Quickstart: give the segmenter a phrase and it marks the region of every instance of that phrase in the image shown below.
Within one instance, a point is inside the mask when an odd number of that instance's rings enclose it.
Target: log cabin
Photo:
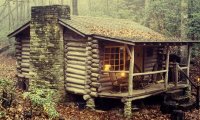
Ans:
[[[82,95],[87,104],[87,107],[94,108],[95,106],[94,98],[109,98],[120,99],[124,104],[124,111],[125,115],[131,115],[131,103],[135,100],[144,98],[166,92],[172,90],[187,88],[190,86],[189,81],[182,81],[178,75],[177,65],[170,61],[170,54],[174,52],[172,48],[179,46],[186,46],[188,50],[187,59],[184,65],[179,65],[179,68],[185,70],[188,76],[189,76],[191,52],[192,45],[198,41],[184,40],[176,38],[169,38],[137,23],[131,20],[107,18],[103,18],[84,16],[70,16],[70,10],[69,6],[54,5],[50,6],[42,6],[32,7],[31,20],[8,35],[8,37],[15,37],[16,41],[17,75],[19,82],[24,82],[31,85],[35,84],[39,86],[44,85],[54,89],[62,90],[63,88],[70,93]],[[170,74],[171,78],[169,75],[170,70],[177,70],[176,74]]]

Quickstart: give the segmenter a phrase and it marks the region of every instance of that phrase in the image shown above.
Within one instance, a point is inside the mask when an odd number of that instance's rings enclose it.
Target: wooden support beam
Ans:
[[[165,89],[167,89],[168,85],[168,79],[169,65],[169,56],[170,52],[169,49],[169,45],[167,48],[166,61],[166,68],[165,81]]]
[[[175,68],[175,87],[179,86],[178,85],[178,77],[179,67],[178,63],[176,63]]]
[[[134,52],[134,46],[132,46],[131,49],[131,56],[129,70],[129,74],[128,87],[128,92],[129,94],[127,95],[131,96],[133,92],[133,80],[134,66],[134,56],[135,52],[134,54],[135,50]]]
[[[133,76],[135,76],[148,75],[155,74],[167,72],[167,70],[162,70],[158,71],[155,71],[142,73],[134,73]]]

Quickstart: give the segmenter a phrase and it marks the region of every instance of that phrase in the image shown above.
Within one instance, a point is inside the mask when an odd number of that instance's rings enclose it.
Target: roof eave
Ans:
[[[69,25],[60,19],[59,20],[59,24],[60,24],[65,27],[69,29],[83,37],[84,37],[88,36],[75,28]]]
[[[14,31],[6,36],[9,38],[11,38],[17,35],[30,26],[30,21],[29,21],[23,25],[22,26],[18,28]]]

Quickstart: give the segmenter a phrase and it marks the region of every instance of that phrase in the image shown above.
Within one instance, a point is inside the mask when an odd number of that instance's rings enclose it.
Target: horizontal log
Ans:
[[[91,40],[90,42],[88,42],[86,43],[90,46],[93,44]]]
[[[23,50],[21,54],[23,55],[30,56],[30,52],[25,52]]]
[[[67,60],[72,60],[85,62],[86,60],[86,58],[85,57],[81,57],[71,56],[66,56]]]
[[[91,85],[92,87],[99,88],[100,87],[100,83],[94,82],[92,82]]]
[[[95,73],[99,73],[100,72],[99,68],[91,68],[91,71]]]
[[[98,97],[98,93],[96,92],[91,92],[90,95],[94,97]]]
[[[100,74],[94,73],[92,73],[91,76],[94,77],[99,78],[100,76]]]
[[[21,67],[25,68],[29,68],[30,66],[30,64],[28,63],[21,63]]]
[[[92,61],[88,61],[87,59],[87,65],[91,65],[92,63]]]
[[[83,57],[87,57],[86,53],[80,52],[68,51],[66,54],[66,56],[74,56]]]
[[[98,44],[98,40],[92,40],[91,42],[94,44]]]
[[[67,77],[66,80],[67,84],[70,83],[76,84],[79,85],[85,85],[85,80],[78,79],[69,77]]]
[[[94,59],[99,59],[100,58],[98,54],[93,54],[92,57]]]
[[[27,73],[31,70],[28,68],[21,68],[22,73],[23,72],[27,72]]]
[[[85,89],[90,89],[90,85],[85,85]]]
[[[67,87],[66,90],[70,92],[72,92],[76,94],[85,94],[87,93],[83,90],[85,89],[80,89],[71,87]]]
[[[100,83],[109,82],[112,80],[109,78],[100,78],[99,81]]]
[[[86,94],[90,94],[91,92],[91,90],[89,89],[85,89]]]
[[[89,57],[90,56],[93,54],[91,51],[87,51],[86,53]]]
[[[111,81],[109,82],[101,83],[101,85],[102,87],[111,86],[113,85]]]
[[[30,50],[30,48],[24,48],[23,46],[22,51],[24,51],[29,52]]]
[[[26,39],[28,40],[21,40],[21,43],[28,43],[29,45],[30,41],[31,40]]]
[[[67,50],[70,51],[75,51],[84,52],[85,53],[86,52],[86,48],[73,47],[68,47]]]
[[[99,47],[99,45],[97,44],[93,44],[90,46],[94,49],[98,49]]]
[[[30,61],[30,59],[22,59],[22,63],[29,63]]]
[[[30,44],[22,44],[22,47],[30,47]]]
[[[92,53],[97,54],[99,54],[99,49],[92,49]]]
[[[21,58],[24,59],[30,59],[30,56],[22,55]]]
[[[86,76],[86,71],[74,69],[75,68],[67,68],[66,71],[68,73],[73,73],[79,75]]]
[[[91,92],[97,92],[97,89],[95,88],[90,88]]]
[[[85,86],[83,85],[79,85],[71,83],[67,83],[67,85],[65,86],[69,87],[81,89],[85,89]]]
[[[112,86],[108,86],[106,87],[100,87],[98,90],[98,92],[106,91],[111,90],[114,88]]]
[[[99,68],[100,65],[95,63],[91,64],[91,66],[95,68]]]
[[[85,71],[86,69],[86,67],[84,66],[79,65],[67,64],[67,68],[72,68]]]
[[[79,42],[68,42],[66,45],[69,47],[80,47],[85,48],[86,46],[87,45]]]
[[[86,65],[86,64],[85,60],[84,62],[81,61],[70,60],[66,61],[67,64],[80,65]]]
[[[100,62],[100,60],[98,59],[92,59],[92,63],[94,63],[99,64]]]
[[[161,70],[159,71],[148,72],[142,73],[134,73],[133,76],[148,75],[155,74],[167,72],[167,70]]]
[[[87,85],[91,84],[93,82],[90,80],[86,80],[85,83]]]
[[[98,78],[91,78],[92,83],[93,82],[97,82],[98,80]]]
[[[89,95],[85,95],[84,94],[83,99],[87,101],[88,100],[92,97]]]
[[[80,79],[85,80],[86,78],[86,77],[82,75],[76,74],[67,73],[66,76],[69,77]]]

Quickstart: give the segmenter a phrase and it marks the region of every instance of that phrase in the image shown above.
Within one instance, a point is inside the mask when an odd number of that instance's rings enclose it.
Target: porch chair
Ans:
[[[123,89],[129,90],[127,89],[128,85],[128,78],[126,77],[122,77],[121,78],[120,73],[116,73],[112,72],[113,73],[109,73],[111,81],[112,81],[113,87],[118,89],[119,87],[119,92],[122,92],[122,88]]]

